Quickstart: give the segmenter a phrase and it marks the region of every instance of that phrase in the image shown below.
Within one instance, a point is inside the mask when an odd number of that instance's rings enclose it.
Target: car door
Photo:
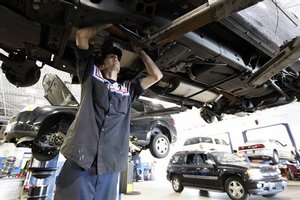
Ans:
[[[289,146],[283,144],[277,140],[274,140],[274,143],[276,146],[279,158],[284,159],[292,160],[290,159],[292,159],[292,155],[291,151],[292,151]]]
[[[196,164],[195,160],[196,154],[194,153],[187,153],[185,163],[182,167],[181,172],[183,178],[182,180],[185,186],[186,185],[194,185],[197,165]]]
[[[196,156],[197,161],[197,165],[195,177],[197,181],[197,185],[200,187],[205,188],[212,188],[212,189],[221,187],[218,181],[219,172],[214,164],[213,158],[208,155],[204,153],[200,153]]]

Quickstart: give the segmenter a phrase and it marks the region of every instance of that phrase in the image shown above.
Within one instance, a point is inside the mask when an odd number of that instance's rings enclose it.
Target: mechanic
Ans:
[[[75,119],[69,129],[65,140],[61,150],[62,154],[67,158],[57,179],[56,184],[55,200],[64,200],[68,199],[77,200],[117,200],[118,194],[120,172],[126,171],[128,155],[129,143],[130,111],[131,103],[136,99],[148,88],[160,80],[163,75],[151,58],[137,45],[131,45],[133,49],[143,62],[147,71],[147,76],[122,83],[117,83],[117,76],[120,70],[120,60],[123,52],[118,48],[112,46],[102,51],[102,60],[97,64],[92,54],[93,48],[89,45],[89,41],[96,33],[97,27],[86,27],[79,29],[76,33],[76,41],[77,71],[82,90],[81,91],[81,102]]]

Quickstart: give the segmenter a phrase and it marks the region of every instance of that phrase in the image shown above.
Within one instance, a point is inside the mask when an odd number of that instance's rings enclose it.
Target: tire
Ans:
[[[177,175],[173,177],[171,181],[173,190],[176,192],[181,193],[183,191],[184,187],[183,187],[181,179],[180,180],[179,175],[178,177]]]
[[[246,187],[244,183],[241,178],[237,177],[229,177],[225,182],[225,190],[227,194],[230,198],[230,199],[235,200],[244,200],[248,199],[249,195]]]
[[[63,142],[68,129],[71,124],[72,120],[69,118],[56,118],[56,119],[51,117],[51,120],[49,120],[42,125],[34,141],[33,140],[32,153],[33,157],[40,161],[48,161],[52,159],[58,154],[60,150],[60,146],[61,146]]]
[[[274,197],[277,193],[273,194],[271,194],[261,195],[264,197],[268,197],[266,198],[270,197]]]
[[[278,164],[280,160],[279,159],[278,153],[275,149],[273,152],[272,163],[274,164]]]
[[[153,157],[154,156],[156,158],[164,158],[168,155],[170,148],[170,142],[168,138],[168,137],[161,133],[155,135],[154,136],[151,141],[150,146],[150,151]]]

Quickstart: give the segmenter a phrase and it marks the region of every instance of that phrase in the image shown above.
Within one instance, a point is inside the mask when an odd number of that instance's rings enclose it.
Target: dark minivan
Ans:
[[[257,195],[261,195],[265,197],[272,197],[286,188],[286,181],[281,175],[279,169],[274,166],[249,163],[244,161],[240,158],[233,154],[225,152],[214,152],[192,151],[182,151],[175,153],[171,158],[167,170],[167,179],[170,181],[175,192],[183,192],[184,186],[195,187],[204,190],[212,190],[226,192],[231,200],[244,200],[248,198],[250,194]]]

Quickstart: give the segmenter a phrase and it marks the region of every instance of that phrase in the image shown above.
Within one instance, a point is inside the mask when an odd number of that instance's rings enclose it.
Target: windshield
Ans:
[[[232,163],[241,162],[245,162],[243,158],[238,157],[237,155],[225,152],[213,152],[211,153],[214,158],[215,158],[218,163]]]

